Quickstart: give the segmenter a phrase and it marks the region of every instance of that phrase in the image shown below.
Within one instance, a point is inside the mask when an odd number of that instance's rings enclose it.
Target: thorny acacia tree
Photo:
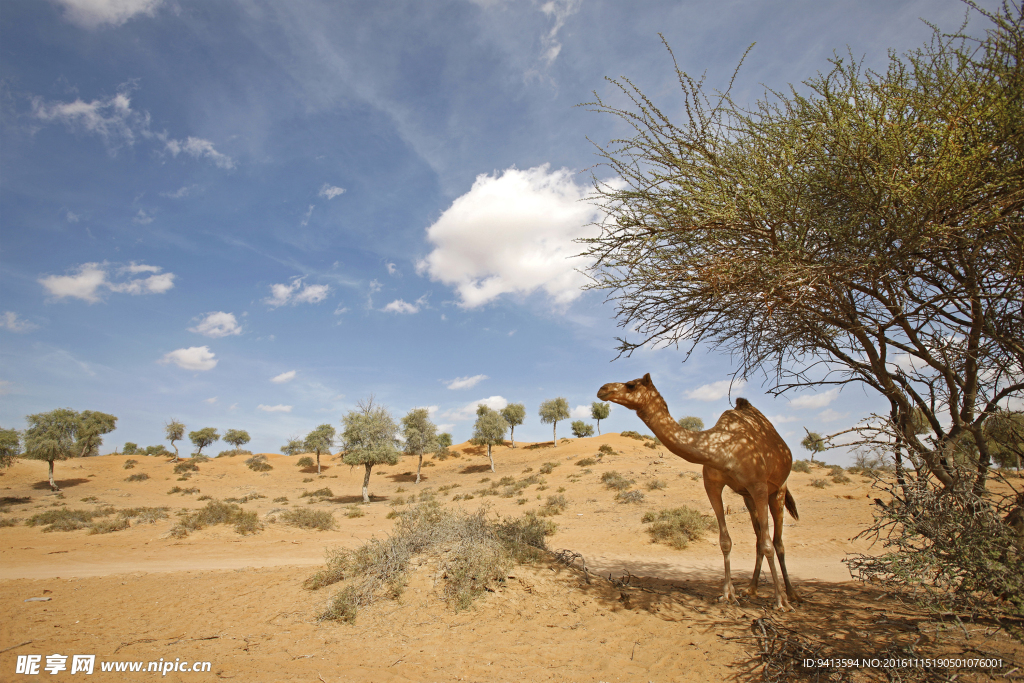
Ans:
[[[24,434],[24,458],[44,461],[48,462],[49,485],[54,492],[60,490],[54,480],[54,461],[76,457],[84,457],[98,455],[103,435],[112,432],[116,427],[117,417],[97,411],[85,411],[79,412],[66,408],[27,416],[28,427]]]
[[[401,420],[402,434],[405,441],[405,454],[418,456],[416,479],[417,485],[421,480],[421,472],[424,454],[428,452],[435,452],[438,448],[437,426],[430,420],[428,408],[414,408]]]
[[[356,410],[349,411],[343,418],[344,429],[341,437],[345,450],[342,461],[351,466],[362,464],[365,469],[362,493],[364,503],[369,503],[368,486],[373,465],[395,465],[399,458],[398,442],[399,428],[386,407],[374,403],[374,396],[368,398],[357,403]]]
[[[736,373],[745,377],[759,368],[772,377],[774,394],[810,385],[862,383],[887,399],[890,413],[863,438],[887,443],[901,468],[906,455],[920,473],[933,475],[945,490],[966,486],[977,495],[984,491],[992,457],[982,436],[985,422],[1000,403],[1024,391],[1024,84],[1022,12],[1016,1],[991,14],[967,2],[991,22],[984,40],[936,32],[930,44],[901,57],[892,52],[884,74],[867,70],[853,60],[835,58],[829,71],[745,109],[726,93],[707,94],[703,84],[675,68],[685,101],[685,119],[675,124],[629,80],[611,81],[633,104],[621,109],[598,98],[591,108],[620,117],[636,134],[598,149],[617,182],[595,181],[595,198],[606,214],[599,236],[585,240],[592,288],[609,290],[620,325],[639,334],[635,340],[620,339],[620,354],[646,345],[701,344],[730,351],[741,363]],[[957,444],[969,434],[978,446],[977,460],[967,471],[954,465]],[[925,416],[926,436],[910,428],[915,411]]]
[[[301,445],[301,450],[296,452],[307,452],[314,453],[316,457],[317,475],[321,474],[321,467],[320,458],[322,454],[329,454],[334,441],[336,432],[334,427],[330,424],[322,424],[308,434],[305,438]]]
[[[175,462],[178,462],[180,458],[178,449],[175,443],[176,441],[184,439],[185,429],[185,425],[178,421],[172,419],[169,423],[165,425],[165,436],[175,450]]]

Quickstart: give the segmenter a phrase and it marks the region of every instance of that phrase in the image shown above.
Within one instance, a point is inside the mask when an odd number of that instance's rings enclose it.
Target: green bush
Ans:
[[[828,481],[824,479],[816,479],[811,482],[810,486],[817,488],[824,488],[829,485]]]
[[[300,528],[327,531],[337,528],[336,520],[331,512],[326,510],[315,510],[306,508],[283,511],[278,517],[279,521],[286,524]]]
[[[791,471],[796,472],[807,473],[811,473],[810,463],[805,460],[797,460],[792,463]]]
[[[603,444],[598,449],[600,454],[605,455],[611,455],[616,454],[614,450],[611,446],[607,444]]]
[[[139,452],[139,448],[137,444],[133,442],[126,442],[122,449],[122,454],[129,455],[144,454]]]
[[[273,468],[267,461],[267,457],[264,455],[256,455],[246,460],[245,463],[250,469],[256,472],[264,472],[272,470]]]
[[[134,468],[138,461],[130,458],[125,461],[123,465],[123,469],[130,469]]]
[[[178,538],[185,537],[191,533],[212,525],[225,524],[234,525],[237,532],[243,535],[257,532],[263,528],[258,519],[257,512],[244,510],[238,505],[214,500],[209,502],[206,506],[197,510],[183,514],[176,525],[171,530],[171,535]]]
[[[194,462],[195,458],[184,460],[176,464],[173,468],[173,474],[183,474],[187,472],[195,472],[199,471],[198,465]]]
[[[296,467],[302,468],[313,467],[315,466],[315,462],[312,457],[308,456],[303,456],[298,459],[296,463]]]
[[[703,515],[688,507],[684,506],[679,508],[663,509],[656,512],[646,512],[642,518],[642,523],[651,525],[646,530],[653,542],[665,544],[677,549],[685,549],[690,542],[698,540],[708,531],[714,528],[715,524],[714,519],[707,515]]]

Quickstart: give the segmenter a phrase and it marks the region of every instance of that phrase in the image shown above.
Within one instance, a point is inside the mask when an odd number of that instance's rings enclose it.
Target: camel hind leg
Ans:
[[[787,595],[789,600],[795,603],[800,603],[800,597],[790,581],[785,561],[785,552],[783,540],[784,513],[783,509],[784,503],[796,519],[796,512],[795,503],[785,486],[774,495],[770,497],[770,502],[771,513],[774,520],[774,532],[773,545],[779,564],[785,585]]]
[[[759,543],[755,543],[756,549],[756,558],[751,581],[746,592],[749,597],[756,597],[763,556]],[[743,495],[743,499],[751,520],[752,526],[755,533],[755,539],[760,539],[761,535],[757,516],[753,500],[749,495]]]

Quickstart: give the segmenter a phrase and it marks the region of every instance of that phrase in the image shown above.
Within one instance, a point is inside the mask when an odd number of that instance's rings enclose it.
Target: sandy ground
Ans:
[[[645,511],[684,505],[711,514],[696,465],[613,433],[589,439],[494,448],[497,473],[491,474],[484,450],[463,444],[447,461],[426,461],[422,484],[414,484],[415,458],[374,470],[370,488],[374,503],[361,505],[362,468],[352,469],[326,457],[322,473],[296,468],[297,459],[269,453],[272,472],[252,473],[240,457],[211,460],[182,482],[166,458],[112,455],[55,464],[61,495],[48,491],[45,462],[21,461],[0,476],[0,518],[20,520],[60,505],[76,509],[170,506],[171,518],[107,534],[47,532],[20,524],[0,528],[0,680],[80,680],[70,673],[73,654],[96,654],[94,677],[99,680],[197,680],[294,681],[670,681],[751,680],[761,676],[751,622],[766,617],[783,633],[819,645],[824,656],[864,659],[912,644],[919,656],[1002,656],[1002,663],[990,672],[961,669],[961,681],[1022,677],[1024,653],[1014,642],[986,624],[953,627],[851,580],[842,559],[852,552],[872,552],[868,542],[852,539],[871,521],[871,482],[855,475],[850,483],[811,487],[826,471],[791,474],[790,485],[801,520],[786,519],[787,565],[804,601],[791,613],[771,612],[772,590],[764,570],[759,595],[736,606],[720,604],[722,561],[716,532],[682,551],[651,543],[640,520]],[[430,488],[445,505],[515,517],[560,491],[570,500],[548,545],[582,554],[591,575],[548,561],[515,568],[506,583],[461,613],[447,609],[435,590],[429,561],[414,569],[402,598],[363,609],[353,625],[318,621],[317,616],[338,587],[307,591],[301,582],[323,564],[326,547],[354,547],[390,531],[392,505]],[[273,511],[303,506],[331,510],[340,524],[335,532],[308,531],[266,521],[263,532],[243,537],[227,526],[206,528],[180,540],[168,535],[178,510],[203,507],[200,497],[239,498],[256,492],[264,497],[242,504],[265,520]],[[734,583],[745,588],[754,562],[754,537],[740,497],[727,492]],[[526,477],[547,462],[560,463],[543,481],[511,499],[490,496],[454,501],[454,497],[477,492],[502,476]],[[209,672],[123,673],[100,671],[101,662],[210,662]],[[612,469],[634,480],[647,499],[639,504],[618,503],[599,477]],[[18,655],[43,655],[39,675],[17,675]],[[882,671],[861,665],[844,670],[851,680],[887,680]],[[581,457],[594,456],[602,443],[618,451],[587,468],[574,465]],[[67,670],[52,674],[43,669],[49,654],[67,655]],[[335,497],[309,505],[301,493],[329,486]],[[193,494],[167,493],[174,486],[200,489]],[[126,482],[127,475],[148,473],[147,481]],[[923,674],[911,667],[902,671],[904,678]],[[139,463],[125,471],[129,456]],[[665,488],[647,490],[655,480]]]

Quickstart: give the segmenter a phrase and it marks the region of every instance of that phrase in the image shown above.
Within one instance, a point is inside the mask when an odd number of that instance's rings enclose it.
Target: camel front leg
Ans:
[[[731,580],[731,571],[730,558],[732,543],[727,526],[722,497],[722,492],[724,484],[710,481],[706,476],[704,479],[705,489],[717,519],[720,537],[720,546],[723,554],[725,574],[723,588],[723,594],[720,599],[724,602],[738,604],[737,595]]]
[[[768,530],[769,502],[769,497],[766,493],[755,497],[754,501],[759,525],[759,535],[757,541],[760,553],[767,559],[769,568],[771,572],[775,591],[775,608],[784,611],[790,611],[794,609],[789,605],[787,594],[783,591],[775,561],[775,555],[774,546]],[[778,519],[781,520],[781,514]]]
[[[781,489],[777,495],[772,497],[770,501],[771,511],[774,521],[774,535],[773,546],[778,559],[788,598],[792,603],[799,603],[801,600],[797,592],[791,583],[785,561],[785,551],[783,541],[784,511],[785,489]]]

